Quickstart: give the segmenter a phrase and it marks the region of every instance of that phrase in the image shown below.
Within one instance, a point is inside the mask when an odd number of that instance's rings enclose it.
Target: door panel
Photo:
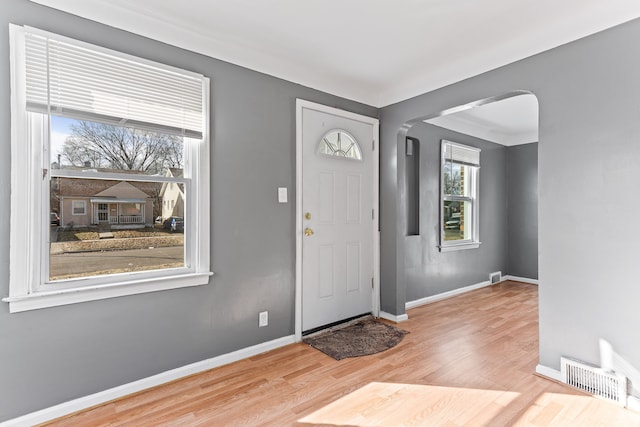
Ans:
[[[361,287],[360,273],[361,267],[360,244],[359,242],[352,242],[347,244],[346,250],[347,254],[346,258],[347,288],[347,292],[357,292],[361,290],[360,285]]]
[[[347,209],[346,220],[348,224],[360,224],[361,220],[362,199],[361,198],[361,176],[357,175],[347,175]]]
[[[318,209],[319,213],[319,223],[324,224],[334,224],[335,187],[334,183],[335,179],[334,173],[324,171],[326,172],[320,172],[319,181]]]

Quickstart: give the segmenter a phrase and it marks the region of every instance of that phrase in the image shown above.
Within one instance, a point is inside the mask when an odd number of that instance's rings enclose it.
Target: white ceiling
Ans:
[[[292,0],[31,0],[71,13],[317,89],[378,107],[388,105],[507,64],[640,16],[640,0]]]
[[[538,142],[538,104],[537,99],[532,93],[513,97],[454,113],[437,117],[426,121],[425,122],[462,133],[507,146]]]

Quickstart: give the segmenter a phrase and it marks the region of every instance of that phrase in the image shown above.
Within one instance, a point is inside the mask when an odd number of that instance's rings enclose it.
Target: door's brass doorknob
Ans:
[[[314,233],[312,229],[307,227],[307,228],[304,229],[304,235],[308,237],[309,236],[313,235]]]

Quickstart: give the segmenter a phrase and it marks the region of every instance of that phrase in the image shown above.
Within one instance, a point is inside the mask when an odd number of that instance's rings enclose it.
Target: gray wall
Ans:
[[[14,314],[8,313],[8,304],[0,303],[0,360],[2,367],[0,386],[0,421],[175,368],[294,333],[295,205],[293,198],[286,204],[277,204],[277,187],[284,186],[295,195],[295,98],[302,98],[370,116],[377,116],[378,110],[232,65],[49,9],[24,0],[4,0],[0,9],[0,100],[0,200],[10,200],[10,103],[8,23],[29,25],[153,60],[202,73],[211,78],[212,174],[212,268],[216,275],[208,286],[151,293]],[[0,296],[8,296],[9,268],[9,241],[4,228],[5,237],[0,243]],[[269,310],[270,326],[258,329],[258,311]]]
[[[558,369],[560,355],[569,355],[591,362],[599,362],[599,339],[607,340],[613,351],[637,370],[640,366],[640,342],[636,328],[640,321],[640,288],[635,281],[640,253],[633,230],[633,219],[640,208],[640,198],[634,196],[639,189],[638,162],[640,158],[640,122],[638,115],[640,56],[635,53],[634,41],[640,39],[640,21],[636,20],[629,23],[423,95],[383,108],[381,112],[381,195],[382,285],[383,308],[394,314],[402,314],[406,287],[403,265],[397,261],[404,258],[405,203],[404,164],[398,133],[411,119],[436,113],[452,107],[518,90],[529,90],[537,96],[540,108],[538,157],[539,213],[539,240],[540,364]],[[631,222],[618,223],[619,218],[630,218]]]
[[[455,289],[489,280],[489,273],[498,271],[507,272],[507,219],[506,147],[421,122],[410,128],[409,135],[420,140],[420,236],[404,236],[406,301],[413,301]],[[440,141],[444,139],[480,148],[481,163],[479,181],[479,229],[481,245],[478,249],[447,252],[440,252],[437,246],[439,242],[440,157]]]
[[[532,143],[518,146],[507,147],[507,167],[506,171],[507,179],[508,209],[508,257],[507,270],[508,274],[519,277],[533,279],[538,279],[538,143]]]

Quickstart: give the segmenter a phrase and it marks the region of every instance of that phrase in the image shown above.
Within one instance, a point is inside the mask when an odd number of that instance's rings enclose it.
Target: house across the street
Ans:
[[[172,183],[163,183],[160,193],[160,198],[162,201],[162,220],[173,217],[184,217],[184,202],[185,198],[184,189],[184,184],[171,182]],[[168,168],[166,174],[167,177],[179,178],[183,177],[183,170],[178,168]]]
[[[58,202],[59,209],[60,225],[68,227],[86,227],[94,225],[108,225],[112,228],[141,228],[153,226],[154,210],[154,195],[159,194],[159,184],[150,182],[94,180],[67,178],[57,178],[57,182],[53,184],[52,194]]]

